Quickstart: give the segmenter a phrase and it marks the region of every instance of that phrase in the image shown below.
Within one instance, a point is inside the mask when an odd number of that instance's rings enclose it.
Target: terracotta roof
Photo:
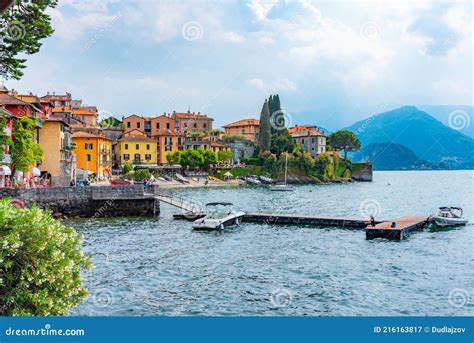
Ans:
[[[230,148],[230,146],[229,145],[218,142],[212,142],[211,145],[211,147],[223,147]]]
[[[26,106],[30,106],[30,104],[14,97],[14,96],[9,95],[4,93],[0,93],[0,105],[15,105]]]
[[[94,129],[100,129],[100,127],[92,125],[80,124],[70,124],[70,127],[73,128],[77,128]]]
[[[107,140],[111,140],[105,137],[94,134],[89,134],[91,133],[76,131],[78,132],[74,132],[72,135],[73,138],[97,138]]]
[[[5,109],[1,108],[0,109],[0,114],[3,114],[6,118],[10,118],[12,115],[13,114],[9,111]]]
[[[157,142],[153,139],[145,136],[139,135],[130,135],[119,139],[119,141],[126,142]]]
[[[314,130],[315,128],[314,126],[302,125],[296,125],[292,127],[290,127],[288,128],[288,132],[291,134],[299,132],[306,132],[310,130]]]
[[[72,100],[71,94],[67,93],[65,95],[57,94],[48,94],[40,98],[42,99],[46,99],[63,100],[67,101],[68,100]]]
[[[314,136],[325,136],[323,133],[318,130],[314,128],[310,130],[309,130],[290,133],[291,136],[295,138],[301,137]]]
[[[14,97],[25,102],[29,103],[38,104],[40,103],[40,99],[35,95],[27,95],[15,94]]]
[[[154,131],[158,133],[156,133],[152,136],[177,136],[177,134],[173,131],[169,129],[159,129]]]
[[[213,119],[204,114],[194,113],[185,113],[175,112],[172,114],[172,118],[183,119],[195,119],[200,120],[198,119],[212,120],[213,122]]]
[[[246,126],[259,126],[259,120],[255,119],[244,119],[222,126],[225,128],[235,127]]]
[[[58,122],[62,123],[67,126],[69,126],[69,125],[63,118],[57,117],[53,117],[51,116],[47,118],[44,117],[40,119],[44,122]]]
[[[81,115],[90,116],[94,116],[97,114],[95,113],[82,108],[77,108],[79,109],[72,109],[73,116],[74,115]]]
[[[52,110],[53,113],[71,113],[72,111],[73,110],[69,107],[61,106],[57,107],[54,107]]]

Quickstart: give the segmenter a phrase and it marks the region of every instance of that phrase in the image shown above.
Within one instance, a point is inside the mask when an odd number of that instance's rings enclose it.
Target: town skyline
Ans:
[[[193,8],[192,4],[138,2],[131,7],[129,3],[60,1],[58,7],[49,10],[55,34],[45,41],[40,53],[28,57],[26,73],[22,80],[5,82],[6,87],[37,93],[45,89],[54,89],[60,92],[68,91],[110,113],[137,113],[147,116],[171,110],[185,111],[189,108],[214,116],[218,127],[238,118],[258,116],[262,100],[270,94],[280,93],[286,110],[293,114],[294,121],[298,122],[300,112],[315,109],[315,122],[322,116],[334,115],[331,121],[340,128],[364,117],[381,104],[392,107],[409,104],[431,104],[472,105],[470,74],[461,71],[471,69],[472,50],[471,45],[472,31],[469,26],[472,6],[469,2],[398,4],[394,2],[377,3],[373,6],[351,5],[351,16],[346,16],[347,9],[344,5],[312,2],[252,1],[220,4],[211,2]],[[325,109],[332,107],[343,107],[334,114]],[[401,87],[409,83],[414,87]],[[300,124],[309,124],[306,119]],[[174,13],[167,17],[163,13]]]

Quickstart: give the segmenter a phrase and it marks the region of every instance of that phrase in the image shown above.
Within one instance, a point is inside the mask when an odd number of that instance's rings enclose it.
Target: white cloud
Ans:
[[[255,78],[248,80],[248,83],[253,86],[260,90],[273,92],[278,91],[293,91],[297,89],[296,84],[292,81],[286,78],[278,79],[271,82],[267,82],[259,78]]]
[[[263,21],[268,18],[267,17],[268,14],[278,1],[279,0],[262,0],[264,1],[258,0],[251,0],[247,5],[250,10],[251,10],[255,17],[258,21]]]
[[[228,31],[230,32],[220,32],[218,35],[221,40],[230,42],[235,43],[242,43],[246,41],[245,37],[235,32]]]

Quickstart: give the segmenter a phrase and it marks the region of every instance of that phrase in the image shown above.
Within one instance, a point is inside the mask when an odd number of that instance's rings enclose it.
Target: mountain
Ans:
[[[421,105],[416,107],[428,113],[440,121],[447,126],[450,126],[450,120],[452,125],[456,125],[460,132],[474,139],[474,107],[465,105]]]
[[[467,136],[451,128],[444,125],[427,113],[422,111],[415,107],[411,106],[406,106],[386,112],[374,115],[364,120],[359,121],[350,126],[346,129],[355,133],[360,140],[363,146],[373,143],[384,143],[389,142],[403,145],[414,152],[419,159],[428,161],[435,164],[443,163],[448,168],[452,168],[457,169],[474,167],[474,140]]]
[[[438,166],[426,161],[420,160],[413,151],[400,144],[398,144],[387,142],[382,143],[372,143],[362,147],[358,152],[351,154],[350,159],[355,162],[362,162],[371,161],[375,170],[402,170],[425,169],[436,169],[440,167]]]

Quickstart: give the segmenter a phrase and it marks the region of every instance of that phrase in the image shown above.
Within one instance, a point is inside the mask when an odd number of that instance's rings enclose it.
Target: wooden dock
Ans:
[[[298,225],[324,226],[348,228],[365,228],[367,225],[367,219],[346,217],[333,217],[313,216],[294,214],[268,213],[247,213],[243,218],[244,223],[245,222],[275,224]],[[380,221],[376,221],[376,223],[381,223]]]
[[[427,224],[428,218],[420,216],[407,216],[390,221],[386,221],[379,223],[374,226],[368,226],[365,231],[366,231],[366,239],[383,238],[394,240],[401,240],[408,235],[413,232],[421,230]]]

